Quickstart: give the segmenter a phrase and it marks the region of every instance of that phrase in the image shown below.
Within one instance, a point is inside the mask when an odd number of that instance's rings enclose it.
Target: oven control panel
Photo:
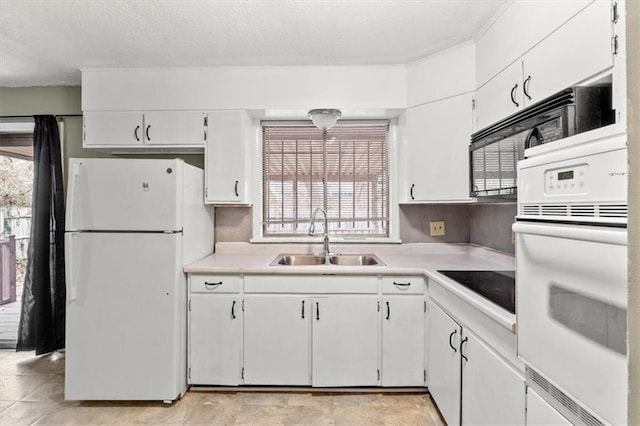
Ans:
[[[566,167],[554,169],[545,170],[545,192],[549,195],[584,194],[588,192],[588,164],[581,164],[570,167]]]

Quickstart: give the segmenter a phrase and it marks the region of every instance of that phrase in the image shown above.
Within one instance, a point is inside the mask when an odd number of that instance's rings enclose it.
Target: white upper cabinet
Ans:
[[[247,197],[248,180],[245,174],[245,154],[247,146],[251,141],[251,137],[255,135],[247,113],[243,111],[217,111],[209,113],[208,126],[208,137],[205,149],[205,203],[236,204],[247,204]]]
[[[207,137],[207,118],[206,114],[202,112],[180,111],[154,111],[144,113],[145,126],[144,129],[144,143],[148,145],[195,145],[202,146]]]
[[[116,152],[131,152],[149,150],[160,147],[163,151],[170,152],[173,146],[176,152],[202,151],[206,137],[206,116],[203,112],[185,111],[161,111],[147,112],[131,111],[111,112],[92,111],[84,113],[83,146],[87,148],[93,148]]]
[[[449,202],[469,202],[469,180],[468,147],[470,140],[472,117],[472,95],[475,88],[475,47],[473,43],[465,43],[408,65],[407,73],[407,94],[408,108],[399,121],[400,135],[399,168],[399,199],[401,203]]]
[[[472,112],[471,110],[472,94],[460,95],[408,109],[406,113],[406,141],[402,149],[405,162],[400,171],[403,181],[400,188],[401,202],[409,203],[430,202],[459,202],[470,201],[469,194],[469,153],[468,148],[470,141]]]
[[[568,13],[579,12],[541,40],[537,40],[526,53],[513,62],[504,65],[499,73],[487,81],[485,79],[487,73],[482,64],[496,60],[492,51],[479,47],[486,42],[487,34],[478,44],[478,82],[483,84],[477,91],[474,130],[480,130],[516,112],[564,89],[578,84],[604,73],[613,66],[614,57],[612,49],[613,24],[611,20],[611,3],[607,1],[593,1],[585,7],[584,2],[577,1],[570,4],[563,2],[546,2],[536,3],[537,12],[531,11],[534,18],[545,11],[550,16],[555,17],[558,12],[563,12],[565,17]],[[509,39],[514,29],[505,25],[497,25],[495,29],[491,29],[492,34],[499,30],[505,31],[502,35],[505,39]],[[525,15],[516,15],[512,13],[508,16],[516,22],[529,22],[529,17]],[[514,10],[523,9],[520,5]],[[499,20],[506,19],[504,15]]]
[[[477,60],[476,69],[476,82],[479,87],[483,85],[547,36],[566,22],[594,0],[556,0],[551,2],[518,1],[510,2],[497,18],[478,39],[476,43]],[[547,58],[552,61],[557,58]]]

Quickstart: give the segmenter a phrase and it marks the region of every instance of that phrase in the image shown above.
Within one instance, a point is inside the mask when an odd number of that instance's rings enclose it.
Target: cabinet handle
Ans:
[[[146,128],[145,132],[147,140],[150,141],[149,131],[151,126],[149,124]]]
[[[415,186],[415,184],[412,184],[410,188],[410,196],[412,200],[415,200],[413,193],[413,190]]]
[[[463,350],[463,344],[467,342],[468,338],[466,336],[465,338],[461,340],[460,347],[460,354],[462,358],[464,361],[468,361],[468,358],[464,355]]]
[[[411,283],[409,282],[405,283],[395,282],[394,280],[393,284],[396,286],[407,287],[411,285]]]
[[[215,288],[223,284],[223,282],[221,281],[219,282],[206,282],[204,283],[206,288],[208,289],[213,288]]]
[[[306,318],[305,317],[305,302],[303,299],[302,304],[302,319]]]
[[[203,133],[204,136],[203,137],[205,142],[207,139],[207,133],[205,129]]]
[[[134,133],[136,141],[140,141],[138,134],[138,129],[139,131],[140,127],[139,125],[135,127]]]
[[[235,310],[236,301],[234,300],[232,304],[231,312],[232,318],[232,319],[236,319]]]
[[[239,182],[237,179],[235,182],[234,193],[235,191],[235,196],[238,197],[239,195],[238,190],[238,186]]]
[[[386,321],[387,320],[391,319],[390,318],[390,306],[389,301],[386,301],[387,311]]]
[[[319,321],[319,304],[320,303],[316,302],[316,320]]]
[[[530,100],[533,98],[529,95],[528,87],[531,80],[531,76],[529,75],[525,80],[523,84],[523,90],[526,97]]]
[[[453,336],[457,334],[457,330],[455,330],[450,334],[449,339],[449,343],[450,347],[455,351],[453,352],[457,352],[457,349],[453,346],[452,341]]]
[[[511,89],[511,100],[513,104],[517,107],[519,107],[519,105],[515,98],[515,91],[517,90],[518,86],[518,84],[514,84],[516,85]]]

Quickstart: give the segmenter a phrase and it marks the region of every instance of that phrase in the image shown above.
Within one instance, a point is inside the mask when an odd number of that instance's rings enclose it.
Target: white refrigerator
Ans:
[[[65,400],[156,400],[171,401],[183,395],[187,388],[186,371],[187,286],[183,266],[211,253],[213,249],[213,210],[203,203],[204,172],[177,159],[70,159],[67,194],[65,247],[67,300],[66,305],[66,343]]]

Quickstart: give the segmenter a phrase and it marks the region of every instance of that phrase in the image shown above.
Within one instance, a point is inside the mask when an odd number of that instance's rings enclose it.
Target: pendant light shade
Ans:
[[[308,112],[308,116],[312,121],[315,126],[321,129],[328,129],[334,126],[339,118],[342,116],[341,111],[336,109],[313,109]]]

